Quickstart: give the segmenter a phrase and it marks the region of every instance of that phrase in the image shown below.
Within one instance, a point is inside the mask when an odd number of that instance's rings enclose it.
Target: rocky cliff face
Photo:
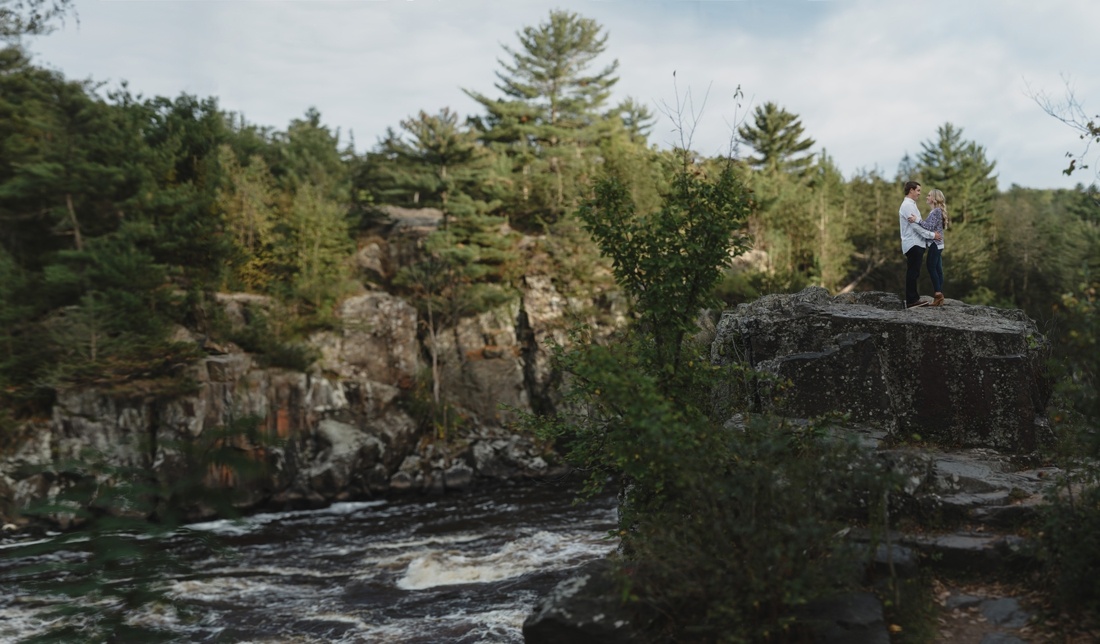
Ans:
[[[945,306],[904,309],[896,294],[862,293],[831,297],[824,289],[813,287],[792,295],[770,295],[725,313],[719,323],[711,357],[718,364],[742,363],[775,378],[750,384],[732,379],[720,387],[719,398],[748,397],[756,407],[806,419],[833,411],[851,414],[852,420],[879,426],[902,438],[916,436],[950,446],[984,446],[1013,451],[1029,451],[1048,434],[1043,414],[1051,391],[1045,377],[1046,342],[1032,321],[1020,311],[968,305],[949,299]]]
[[[467,422],[463,432],[439,441],[416,420],[411,402],[429,353],[417,331],[417,313],[410,304],[381,290],[346,299],[338,310],[339,330],[315,334],[310,341],[321,357],[308,372],[261,367],[252,356],[233,347],[207,347],[207,355],[192,366],[195,391],[172,398],[116,394],[91,388],[59,392],[51,417],[28,422],[22,443],[0,458],[0,518],[11,520],[19,507],[57,492],[66,482],[50,470],[55,463],[94,451],[107,463],[144,470],[166,483],[183,475],[189,466],[186,450],[227,428],[251,423],[249,433],[225,439],[245,457],[268,464],[270,475],[247,486],[246,504],[317,504],[392,490],[441,490],[465,487],[479,478],[541,477],[560,467],[545,446],[508,431],[509,413],[500,403],[516,409],[552,409],[556,385],[545,346],[546,339],[564,340],[569,318],[594,304],[571,300],[559,293],[548,275],[527,275],[519,300],[465,321],[438,336],[443,389]],[[1016,451],[1031,450],[1045,435],[1041,417],[1050,392],[1042,376],[1046,342],[1023,313],[951,302],[942,307],[904,310],[894,294],[868,293],[831,297],[822,289],[808,289],[796,295],[771,295],[722,315],[713,345],[713,360],[719,364],[743,363],[776,378],[775,382],[731,380],[717,384],[717,398],[747,397],[759,407],[802,418],[838,411],[902,437],[918,435],[945,445],[987,446]],[[262,303],[255,296],[227,295],[220,297],[231,319]],[[232,470],[215,468],[206,473],[209,484],[241,487]],[[601,314],[612,319],[622,311],[605,310]]]
[[[466,487],[478,478],[540,477],[562,469],[542,444],[506,430],[510,417],[500,404],[520,409],[553,407],[552,380],[544,342],[549,336],[563,339],[566,309],[580,305],[559,295],[548,276],[528,276],[521,298],[507,306],[466,320],[438,336],[443,390],[466,422],[463,432],[441,441],[420,426],[411,403],[418,378],[426,368],[426,348],[418,337],[417,312],[408,302],[380,290],[344,300],[338,311],[339,330],[315,334],[309,341],[321,356],[308,373],[260,366],[252,355],[235,348],[206,345],[207,355],[192,366],[193,393],[172,398],[122,396],[90,388],[59,392],[51,418],[35,420],[21,433],[29,438],[0,460],[0,518],[11,521],[17,507],[56,493],[65,480],[50,471],[53,463],[94,453],[106,463],[145,470],[167,483],[189,468],[185,449],[229,427],[251,423],[245,434],[226,439],[245,457],[268,464],[270,475],[247,486],[246,504],[316,504],[392,490],[440,490]],[[254,296],[225,294],[218,297],[232,320],[247,315],[248,308],[265,305]],[[210,484],[240,486],[232,470],[214,468],[206,474]],[[193,337],[181,328],[179,338]]]

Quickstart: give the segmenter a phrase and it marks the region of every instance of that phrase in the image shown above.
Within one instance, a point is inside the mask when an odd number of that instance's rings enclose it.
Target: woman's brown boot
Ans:
[[[931,304],[933,306],[939,306],[943,305],[944,301],[944,296],[942,292],[935,292],[933,300]]]

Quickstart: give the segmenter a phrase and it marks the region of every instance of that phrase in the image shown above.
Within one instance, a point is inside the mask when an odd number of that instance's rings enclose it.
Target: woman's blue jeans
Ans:
[[[932,282],[934,292],[942,293],[944,280],[942,262],[942,250],[937,245],[933,244],[928,247],[926,265],[928,272]]]

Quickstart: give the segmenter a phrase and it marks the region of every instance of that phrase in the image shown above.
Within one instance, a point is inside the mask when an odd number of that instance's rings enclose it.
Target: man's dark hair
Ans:
[[[906,196],[915,188],[922,186],[919,182],[913,181],[909,181],[905,183],[904,188],[903,194]]]

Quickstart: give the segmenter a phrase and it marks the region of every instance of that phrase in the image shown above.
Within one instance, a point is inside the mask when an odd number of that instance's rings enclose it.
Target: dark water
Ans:
[[[162,628],[189,642],[318,642],[425,643],[522,642],[521,623],[541,596],[579,564],[605,555],[617,545],[605,535],[614,527],[615,503],[609,496],[575,506],[571,489],[546,484],[504,487],[452,494],[337,504],[321,510],[259,514],[240,520],[194,524],[166,544],[186,565],[187,571],[163,580],[165,591],[187,611],[178,611],[169,605],[150,607],[132,616],[133,624]],[[0,603],[0,641],[17,641],[44,628],[43,606],[6,589]],[[223,547],[214,555],[197,535],[209,538]],[[10,556],[0,570],[14,565]]]

